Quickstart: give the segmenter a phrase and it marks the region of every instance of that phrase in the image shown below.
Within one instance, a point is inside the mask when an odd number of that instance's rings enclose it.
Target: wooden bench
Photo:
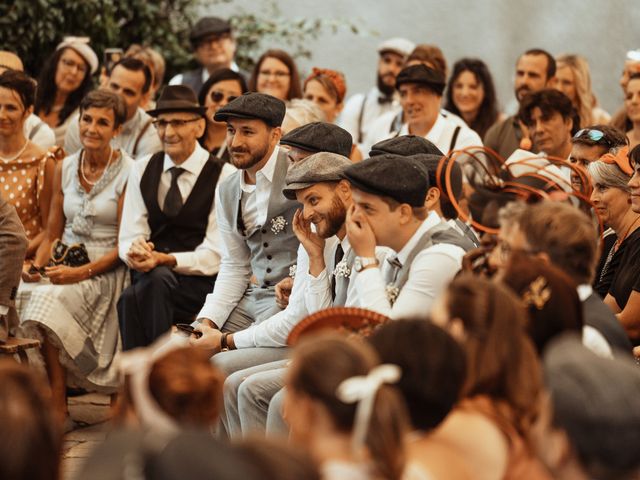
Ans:
[[[23,364],[28,364],[28,358],[26,350],[33,348],[40,348],[40,341],[35,339],[13,337],[9,337],[5,343],[0,344],[0,357],[5,356],[9,356],[13,357],[16,353]]]

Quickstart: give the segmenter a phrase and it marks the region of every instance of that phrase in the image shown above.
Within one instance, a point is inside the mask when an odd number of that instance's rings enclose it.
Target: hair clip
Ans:
[[[529,285],[521,297],[526,306],[533,306],[538,310],[542,310],[551,296],[551,291],[548,287],[546,279],[542,275],[533,280]]]

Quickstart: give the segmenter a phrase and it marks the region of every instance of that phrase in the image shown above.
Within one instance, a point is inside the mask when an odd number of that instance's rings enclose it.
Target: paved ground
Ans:
[[[84,461],[95,447],[105,438],[107,424],[105,423],[109,416],[110,410],[110,396],[95,394],[88,394],[76,397],[72,397],[68,400],[71,417],[77,422],[81,422],[87,425],[66,434],[63,448],[62,475],[63,480],[75,480]]]

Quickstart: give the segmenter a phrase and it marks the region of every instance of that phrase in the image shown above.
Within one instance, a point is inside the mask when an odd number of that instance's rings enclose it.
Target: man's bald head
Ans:
[[[15,54],[11,52],[7,51],[0,50],[0,73],[2,73],[8,69],[20,71],[24,71],[24,67],[22,62],[20,58]]]

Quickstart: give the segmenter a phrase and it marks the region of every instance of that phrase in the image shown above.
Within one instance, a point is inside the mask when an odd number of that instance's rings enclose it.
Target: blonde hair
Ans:
[[[580,119],[580,129],[594,124],[593,114],[593,110],[597,103],[595,96],[592,91],[590,72],[589,64],[585,58],[579,55],[573,54],[566,54],[556,57],[557,69],[565,66],[570,68],[573,74],[574,78],[576,97],[575,107],[578,112]]]

